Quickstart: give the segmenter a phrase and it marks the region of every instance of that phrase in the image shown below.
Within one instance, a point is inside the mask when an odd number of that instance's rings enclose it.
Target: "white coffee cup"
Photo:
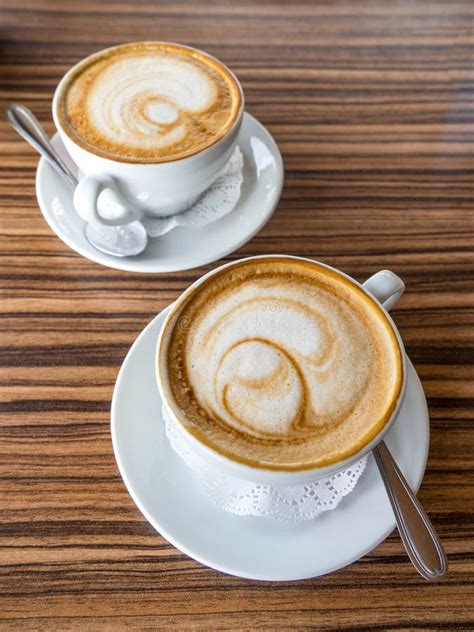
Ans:
[[[53,99],[53,118],[64,146],[81,173],[80,181],[74,193],[74,203],[76,210],[84,220],[112,226],[122,225],[140,219],[145,215],[151,217],[164,217],[176,214],[190,208],[219,175],[228,161],[235,147],[242,120],[244,108],[243,92],[239,82],[230,70],[226,69],[234,78],[240,94],[240,106],[234,122],[225,135],[210,146],[187,157],[166,162],[129,162],[107,158],[87,150],[75,142],[63,127],[58,112],[62,92],[71,75],[95,58],[103,55],[105,51],[101,51],[84,59],[69,70],[57,86]],[[208,54],[197,51],[201,54],[223,65]],[[108,217],[100,213],[107,208]]]
[[[163,385],[159,367],[165,364],[160,362],[160,350],[164,348],[163,341],[169,330],[167,326],[173,322],[174,315],[178,310],[180,304],[202,283],[225,268],[239,264],[243,261],[263,259],[276,255],[264,255],[238,260],[219,267],[200,278],[187,289],[177,300],[170,310],[160,332],[156,348],[155,367],[157,381],[167,421],[172,423],[179,436],[180,442],[185,451],[192,454],[194,463],[212,469],[218,474],[226,475],[260,484],[280,486],[305,484],[330,476],[349,467],[371,451],[383,438],[396,420],[404,399],[406,387],[406,356],[401,338],[396,327],[387,312],[386,316],[394,331],[401,351],[402,363],[402,387],[392,415],[380,432],[360,450],[349,458],[327,466],[302,471],[278,471],[246,465],[223,455],[201,442],[193,435],[188,432],[173,412],[173,408],[167,400],[167,391]],[[362,284],[342,272],[323,263],[300,257],[286,256],[286,258],[308,261],[325,267],[350,280],[360,288],[373,300],[381,305],[386,312],[394,305],[404,292],[405,286],[402,280],[391,271],[385,270],[376,273]]]

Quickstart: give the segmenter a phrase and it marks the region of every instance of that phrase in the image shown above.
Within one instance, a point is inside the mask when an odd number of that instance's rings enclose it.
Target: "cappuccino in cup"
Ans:
[[[235,121],[241,105],[241,91],[232,73],[215,59],[199,51],[175,44],[145,42],[118,46],[95,56],[72,72],[62,87],[58,102],[58,116],[63,128],[75,142],[85,149],[103,157],[122,161],[144,163],[168,162],[190,156],[210,146],[225,135]]]
[[[398,339],[384,310],[354,281],[330,268],[304,259],[276,256],[250,259],[225,267],[184,293],[167,317],[158,345],[158,378],[162,396],[174,417],[190,435],[219,454],[235,462],[258,468],[292,472],[330,466],[357,454],[379,434],[391,418],[401,394],[403,382],[403,359]]]

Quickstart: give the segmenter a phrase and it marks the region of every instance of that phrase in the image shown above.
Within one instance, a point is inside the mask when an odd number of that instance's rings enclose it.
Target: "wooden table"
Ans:
[[[143,276],[105,269],[74,254],[49,230],[38,209],[33,181],[38,157],[2,120],[0,124],[1,283],[0,570],[0,629],[80,630],[97,629],[305,629],[369,630],[473,629],[473,375],[473,153],[474,5],[470,2],[307,2],[158,1],[0,0],[1,97],[30,105],[52,133],[51,99],[55,85],[67,68],[91,52],[124,41],[154,39],[182,41],[209,51],[230,65],[244,85],[248,110],[270,129],[283,153],[287,178],[278,211],[258,236],[225,260],[252,254],[282,252],[313,257],[338,267],[361,280],[380,268],[390,267],[405,279],[408,291],[393,314],[427,393],[431,419],[431,447],[427,470],[419,496],[444,541],[451,571],[443,583],[430,586],[415,573],[396,533],[355,565],[328,576],[297,583],[260,583],[227,576],[201,566],[169,545],[143,518],[126,491],[114,461],[109,428],[109,407],[116,374],[130,345],[146,323],[211,266],[173,274]]]

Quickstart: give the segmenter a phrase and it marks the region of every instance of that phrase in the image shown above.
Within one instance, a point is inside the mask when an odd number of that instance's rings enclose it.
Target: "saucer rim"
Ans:
[[[159,524],[139,499],[127,474],[127,469],[122,460],[120,453],[117,425],[115,421],[117,417],[118,395],[124,380],[125,368],[142,338],[146,337],[151,329],[156,326],[160,327],[171,305],[169,305],[153,318],[142,330],[137,336],[128,351],[119,370],[113,392],[111,406],[111,435],[114,454],[120,474],[127,490],[133,501],[144,517],[156,531],[174,547],[192,559],[212,569],[237,577],[260,581],[298,581],[323,576],[337,571],[348,566],[361,559],[380,545],[392,532],[396,527],[395,517],[379,537],[362,549],[358,549],[356,553],[347,557],[342,563],[337,563],[321,573],[315,572],[281,576],[269,575],[262,572],[251,572],[247,569],[230,568],[225,564],[220,564],[214,560],[209,560],[206,556],[196,552],[173,536],[168,529]],[[414,492],[418,492],[425,474],[429,451],[430,439],[430,433],[429,414],[425,394],[419,377],[411,361],[407,356],[409,371],[423,397],[424,436],[425,444],[419,448],[424,450],[422,466],[416,482],[412,487]],[[352,493],[357,495],[357,485]],[[179,459],[179,456],[173,453],[173,458]],[[241,516],[233,516],[238,521]],[[160,413],[157,418],[162,422]],[[258,518],[263,521],[268,518]],[[381,477],[379,483],[383,485]],[[159,396],[157,389],[155,393]],[[168,447],[172,453],[172,448]]]
[[[247,131],[247,125],[254,124],[259,130],[259,137],[264,137],[275,162],[275,186],[273,198],[268,202],[268,210],[251,230],[245,233],[237,240],[227,247],[214,251],[210,257],[202,256],[202,251],[197,250],[191,255],[187,252],[183,259],[183,265],[156,267],[141,264],[137,257],[116,257],[97,251],[93,248],[84,248],[64,232],[59,223],[55,221],[48,208],[49,204],[46,198],[45,178],[50,174],[45,175],[45,170],[52,169],[43,157],[38,161],[35,179],[35,189],[37,201],[43,217],[51,230],[65,245],[81,256],[100,265],[113,269],[140,274],[159,274],[189,270],[204,266],[219,260],[236,251],[255,237],[271,218],[275,211],[281,198],[285,178],[283,160],[278,145],[269,130],[255,117],[248,112],[244,111],[242,125],[237,138],[237,144]],[[62,143],[58,131],[51,138],[52,144]],[[239,208],[239,200],[230,215]],[[154,257],[152,261],[159,263],[159,257]],[[252,190],[252,196],[258,188],[258,184]]]

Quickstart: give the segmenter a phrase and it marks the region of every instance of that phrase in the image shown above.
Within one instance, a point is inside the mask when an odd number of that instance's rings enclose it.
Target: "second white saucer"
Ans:
[[[144,329],[129,351],[118,376],[113,396],[111,417],[113,446],[120,472],[131,496],[144,516],[169,542],[194,559],[215,569],[246,578],[284,581],[318,576],[341,568],[364,556],[386,538],[395,527],[395,521],[389,501],[372,455],[354,491],[341,501],[338,507],[310,521],[294,524],[280,523],[264,517],[237,516],[217,508],[202,491],[192,472],[172,449],[165,435],[160,398],[154,373],[154,358],[156,341],[166,313],[166,309]],[[428,412],[422,386],[412,365],[408,363],[407,392],[397,420],[387,436],[386,441],[401,470],[414,490],[419,488],[425,470],[429,440]]]
[[[133,272],[150,273],[170,272],[194,268],[219,259],[236,250],[253,237],[265,224],[272,214],[279,200],[283,183],[283,165],[279,150],[269,131],[249,114],[245,113],[237,142],[244,157],[243,180],[240,198],[236,206],[228,215],[213,223],[198,229],[180,227],[158,238],[151,239],[146,251],[135,257],[119,258],[97,251],[86,239],[84,233],[84,222],[74,210],[71,189],[42,158],[39,162],[36,179],[37,198],[44,217],[53,231],[71,248],[88,259],[109,267]],[[77,171],[60,140],[56,134],[52,143],[73,171]]]

